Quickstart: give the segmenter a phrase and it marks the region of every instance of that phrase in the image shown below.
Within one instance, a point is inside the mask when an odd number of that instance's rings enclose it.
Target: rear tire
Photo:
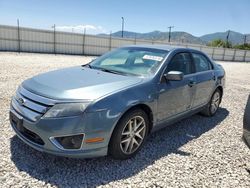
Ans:
[[[134,156],[141,148],[146,139],[148,133],[149,127],[149,120],[147,115],[143,110],[139,109],[135,109],[126,113],[119,121],[113,132],[109,145],[109,153],[114,159],[118,159],[122,160],[130,158]]]
[[[201,114],[205,116],[210,117],[216,114],[217,111],[221,102],[222,94],[220,90],[218,89],[216,89],[211,98],[208,104],[206,105],[205,109],[201,111]]]

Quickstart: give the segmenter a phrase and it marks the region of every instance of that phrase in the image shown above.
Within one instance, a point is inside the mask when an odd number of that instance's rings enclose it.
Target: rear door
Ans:
[[[212,64],[208,58],[202,54],[197,52],[198,53],[191,53],[192,55],[194,66],[196,74],[196,89],[192,107],[194,108],[207,104],[210,99],[212,93],[215,87],[216,78],[214,72]]]
[[[159,84],[158,93],[159,93],[158,102],[158,120],[161,121],[165,120],[171,117],[182,113],[190,109],[194,95],[194,91],[195,87],[193,87],[192,83],[195,83],[195,76],[193,73],[192,64],[192,60],[191,55],[187,52],[182,52],[176,54],[170,61],[167,66],[164,74],[168,73],[170,71],[179,71],[184,73],[184,78],[180,81],[165,81],[165,80]]]

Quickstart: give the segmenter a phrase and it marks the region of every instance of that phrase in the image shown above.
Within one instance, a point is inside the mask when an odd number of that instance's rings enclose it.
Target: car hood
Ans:
[[[109,94],[122,89],[129,87],[138,83],[142,81],[142,78],[131,76],[127,76],[121,75],[105,72],[99,70],[82,67],[78,66],[79,67],[74,67],[63,69],[58,70],[45,73],[35,76],[27,80],[22,83],[22,87],[36,94],[46,97],[54,99],[68,99],[93,100]]]

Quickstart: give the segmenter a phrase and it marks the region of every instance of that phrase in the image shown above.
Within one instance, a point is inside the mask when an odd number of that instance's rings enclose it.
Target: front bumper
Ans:
[[[107,155],[108,145],[109,140],[111,135],[112,123],[108,122],[105,120],[102,121],[102,118],[105,119],[105,111],[94,113],[86,113],[80,116],[68,117],[61,118],[45,119],[41,118],[34,122],[27,119],[14,109],[11,104],[10,115],[10,122],[13,129],[21,140],[33,148],[39,151],[49,153],[55,155],[68,157],[85,158],[91,158],[96,157],[103,156]],[[55,143],[52,142],[51,138],[60,136],[65,135],[76,135],[79,134],[84,134],[84,137],[82,145],[80,149],[64,149],[57,147]],[[22,120],[22,125],[25,130],[33,136],[37,139],[32,139],[21,131],[17,125],[12,119],[13,114],[17,118]],[[84,140],[91,138],[95,138],[98,137],[102,137],[105,139],[101,142],[93,143],[85,143]]]

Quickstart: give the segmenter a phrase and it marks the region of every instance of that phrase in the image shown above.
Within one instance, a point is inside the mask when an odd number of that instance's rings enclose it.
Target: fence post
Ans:
[[[213,48],[212,53],[212,59],[214,59],[214,56],[215,48]]]
[[[235,61],[236,51],[236,49],[234,49],[234,53],[233,56],[232,61]]]
[[[244,55],[243,61],[246,62],[246,58],[247,50],[245,50]]]
[[[111,44],[112,46],[112,40],[111,42],[112,39],[111,34],[112,36],[112,31],[110,32],[109,45],[109,51],[111,51],[111,46],[112,48]]]
[[[137,37],[135,33],[134,45],[135,44],[136,45],[137,40],[136,36]]]
[[[54,54],[56,54],[56,32],[55,28],[56,30],[56,25],[54,23],[54,26],[52,26],[54,29],[53,42],[54,50]]]
[[[223,62],[225,60],[225,56],[226,48],[224,48],[223,57]]]
[[[84,28],[83,41],[82,52],[84,56],[85,53],[85,42],[86,32],[86,28]]]
[[[19,19],[17,19],[17,33],[18,37],[17,35],[18,39],[18,51],[20,54],[21,49],[20,40],[20,30],[19,23]]]

